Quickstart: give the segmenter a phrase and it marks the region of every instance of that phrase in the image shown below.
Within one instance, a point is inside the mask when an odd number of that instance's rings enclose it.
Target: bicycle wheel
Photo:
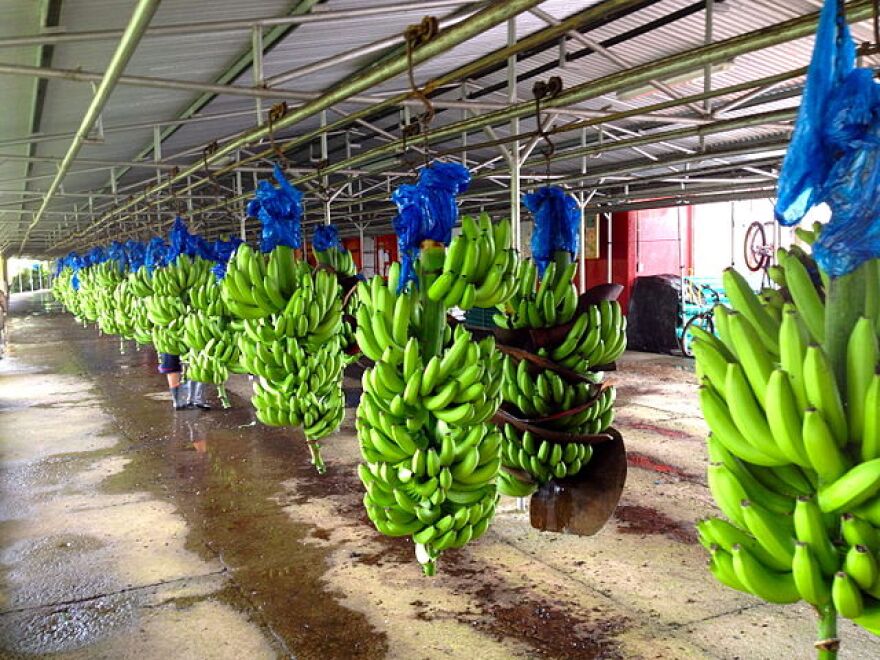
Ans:
[[[766,235],[764,227],[761,223],[756,221],[750,224],[746,231],[744,243],[744,259],[746,267],[752,272],[756,272],[769,265],[770,257],[765,251],[768,248]]]
[[[687,321],[683,327],[679,339],[679,343],[682,354],[686,357],[693,357],[693,353],[691,349],[691,343],[693,340],[691,333],[691,327],[697,326],[714,335],[714,324],[712,314],[708,313],[701,313],[693,316]]]

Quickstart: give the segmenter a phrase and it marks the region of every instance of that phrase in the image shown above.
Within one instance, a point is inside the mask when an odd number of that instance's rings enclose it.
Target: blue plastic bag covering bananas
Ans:
[[[880,186],[880,88],[873,80],[873,70],[855,67],[856,50],[844,16],[840,14],[837,0],[826,0],[821,14],[814,51],[808,72],[806,85],[793,137],[781,171],[776,208],[777,221],[786,226],[797,224],[811,208],[823,202],[828,204],[832,212],[831,219],[813,246],[813,254],[821,269],[833,277],[845,276],[867,260],[880,256],[880,225],[877,221],[880,202],[877,191]]]
[[[332,225],[321,225],[316,228],[312,243],[315,258],[318,263],[331,267],[337,274],[350,277],[356,274],[357,268],[351,254],[344,246],[339,238],[337,226]]]
[[[145,244],[140,241],[128,240],[124,245],[124,249],[128,270],[134,272],[144,264],[146,248]]]
[[[542,276],[555,251],[567,251],[574,257],[578,252],[581,215],[577,202],[574,197],[559,186],[545,186],[523,196],[523,204],[535,217],[534,229],[531,240],[532,257],[538,269],[538,273]]]
[[[168,263],[168,246],[162,237],[153,237],[146,246],[144,261],[144,265],[149,273],[152,273],[156,268],[160,268]]]
[[[448,246],[451,239],[451,232],[458,219],[458,209],[455,197],[466,190],[470,182],[470,173],[465,167],[457,163],[434,162],[419,171],[417,184],[403,184],[392,193],[392,201],[397,205],[399,213],[393,223],[398,239],[401,267],[401,273],[398,285],[398,292],[403,291],[409,282],[415,280],[414,263],[418,257],[421,243],[430,239]]]
[[[279,187],[273,186],[269,181],[261,180],[258,185],[253,199],[248,203],[246,211],[248,216],[257,218],[262,223],[262,236],[260,248],[263,253],[271,252],[277,245],[285,245],[295,249],[300,248],[302,243],[300,220],[303,214],[302,193],[288,182],[281,168],[277,163],[274,167],[274,177]]]
[[[312,243],[315,250],[319,252],[324,252],[329,249],[334,248],[342,251],[346,251],[338,235],[338,227],[332,225],[320,225],[315,230]]]
[[[241,238],[233,237],[227,241],[219,239],[214,242],[211,249],[212,256],[211,257],[216,263],[212,270],[217,280],[221,280],[225,276],[227,264],[237,248],[240,245],[244,242]]]

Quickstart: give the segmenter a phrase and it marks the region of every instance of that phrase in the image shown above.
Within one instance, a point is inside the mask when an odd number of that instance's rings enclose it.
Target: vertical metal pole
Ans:
[[[188,213],[192,216],[193,208],[192,191],[189,191],[187,198],[187,205]],[[189,175],[187,178],[187,188],[190,188],[191,184],[191,178]]]
[[[39,290],[43,290],[42,266],[40,263],[39,265],[38,275],[39,279]]]
[[[510,167],[511,178],[510,183],[510,219],[513,230],[514,246],[517,251],[522,252],[522,232],[520,208],[520,188],[521,164],[519,151],[521,143],[516,139],[509,147],[511,160]],[[508,101],[512,105],[518,101],[516,81],[517,55],[513,54],[508,58],[507,66]],[[511,17],[507,22],[508,34],[508,46],[514,46],[517,40],[516,17]],[[519,133],[519,118],[515,118],[511,120],[510,130],[514,135]]]
[[[730,266],[735,267],[735,206],[733,200],[730,203]]]
[[[244,206],[244,202],[243,199],[240,203],[239,213],[240,217],[240,238],[245,241],[246,235],[246,229],[245,225],[246,221],[246,216]],[[243,196],[243,179],[241,170],[240,169],[235,172],[235,189],[237,198]],[[240,150],[236,154],[236,160],[240,160]]]
[[[322,193],[324,196],[324,223],[327,225],[331,224],[331,217],[329,193],[328,189],[329,185],[329,176],[325,174],[322,178]],[[320,140],[321,154],[322,164],[326,164],[328,157],[328,139],[326,131],[322,131]],[[325,128],[327,124],[327,114],[325,109],[320,115],[321,127]]]
[[[161,144],[161,131],[158,125],[156,125],[153,130],[154,144],[154,162],[159,163],[162,157]],[[158,203],[156,207],[157,222],[161,225],[161,209]],[[161,183],[161,171],[157,166],[156,173],[156,178],[157,184]]]
[[[467,167],[467,158],[468,136],[467,130],[462,131],[462,155],[461,157],[463,166]],[[467,85],[467,81],[463,81],[460,88],[460,96],[462,101],[467,101],[468,94]],[[464,120],[468,119],[469,114],[467,108],[462,108],[461,113],[461,119]]]
[[[357,227],[358,229],[358,234],[359,242],[358,246],[361,264],[360,270],[362,270],[365,263],[364,233],[365,223],[358,223]]]
[[[607,235],[606,239],[607,261],[607,282],[611,284],[613,280],[612,255],[612,213],[609,212],[605,214],[606,216],[606,231]]]
[[[713,37],[714,8],[714,0],[706,0],[705,27],[704,43],[708,45],[712,43]],[[712,88],[712,63],[705,65],[704,72],[704,93],[709,94]],[[704,112],[706,117],[711,117],[712,113],[712,101],[709,97],[704,100]],[[702,134],[700,137],[700,147],[702,151],[705,147],[705,138]]]
[[[579,277],[578,288],[582,294],[586,289],[586,241],[585,212],[586,198],[582,191],[579,196],[579,203],[581,219],[580,230],[579,272]],[[581,174],[585,176],[587,169],[587,157],[581,157]],[[581,147],[586,148],[586,129],[582,128],[580,137]]]
[[[582,191],[579,195],[578,204],[580,212],[579,244],[578,261],[578,292],[583,293],[586,289],[586,232],[585,223],[586,219],[585,212],[586,200]]]
[[[682,322],[684,322],[685,305],[686,301],[685,280],[685,270],[683,244],[681,221],[681,206],[676,208],[677,214],[677,223],[678,253],[679,265],[680,287],[680,301],[682,317]]]
[[[252,29],[252,57],[253,63],[252,67],[253,73],[253,82],[255,87],[261,87],[263,84],[263,34],[261,25],[254,25]],[[262,123],[262,101],[258,96],[255,100],[256,122],[258,126]]]

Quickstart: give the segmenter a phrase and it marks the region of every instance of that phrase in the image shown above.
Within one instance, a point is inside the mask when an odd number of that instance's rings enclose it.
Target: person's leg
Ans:
[[[160,354],[159,372],[165,374],[168,383],[174,409],[179,410],[186,408],[184,387],[181,383],[181,365],[179,356],[161,353]]]
[[[189,405],[205,410],[209,410],[211,406],[207,404],[205,396],[205,383],[195,381],[191,383]]]

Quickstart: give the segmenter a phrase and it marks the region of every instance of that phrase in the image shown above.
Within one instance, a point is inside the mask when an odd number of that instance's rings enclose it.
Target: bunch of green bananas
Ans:
[[[547,357],[572,370],[583,373],[590,369],[610,364],[617,360],[626,348],[626,320],[618,302],[604,300],[595,305],[590,305],[585,313],[578,317],[561,343],[547,352]]]
[[[189,290],[188,294],[190,306],[194,309],[204,313],[208,317],[227,317],[231,316],[228,308],[222,298],[220,285],[215,281],[210,280]]]
[[[814,281],[815,263],[801,251],[780,252],[780,270],[774,276],[785,281],[781,316],[767,297],[758,297],[736,270],[725,270],[724,283],[733,309],[716,308],[718,338],[697,328],[694,344],[703,412],[710,430],[708,483],[714,499],[729,520],[713,519],[699,524],[700,539],[711,552],[710,569],[720,582],[777,604],[805,600],[820,609],[829,608],[880,635],[880,584],[877,553],[880,547],[880,375],[876,374],[878,347],[875,317],[862,317],[852,329],[846,349],[844,382],[841,388],[825,346],[825,308],[821,281]],[[870,271],[875,292],[879,286],[876,270]]]
[[[572,280],[578,265],[567,258],[558,264],[554,260],[548,264],[536,290],[538,275],[536,264],[531,260],[524,261],[520,269],[514,294],[505,306],[500,309],[507,314],[496,314],[495,321],[501,327],[510,329],[551,327],[568,323],[575,315],[578,303],[578,293]]]
[[[537,429],[580,436],[597,434],[606,430],[613,421],[614,387],[600,387],[605,374],[592,370],[615,361],[626,347],[626,321],[617,302],[604,300],[578,314],[579,297],[572,281],[577,267],[567,251],[557,251],[547,266],[540,281],[535,263],[527,260],[520,269],[516,292],[507,305],[498,307],[508,314],[495,314],[496,324],[510,331],[516,336],[544,328],[569,326],[564,338],[556,346],[536,348],[537,356],[554,364],[549,368],[518,354],[505,358],[502,391],[507,412],[523,420],[528,419],[535,431],[521,430],[511,424],[504,424],[503,470],[499,483],[500,492],[509,496],[526,497],[553,478],[560,478],[576,475],[592,456],[591,447],[576,442],[559,443],[542,436]],[[532,338],[523,345],[534,352]]]
[[[131,337],[140,345],[151,345],[153,340],[153,325],[144,300],[153,295],[152,276],[150,272],[144,265],[133,271],[129,272],[126,279],[128,292],[132,298],[131,304],[124,307],[127,317],[126,322],[130,323],[132,330]]]
[[[171,263],[155,269],[149,279],[149,286],[153,293],[143,298],[148,320],[152,325],[151,332],[152,342],[157,352],[183,356],[187,354],[188,346],[184,336],[185,322],[190,310],[190,292],[200,290],[214,281],[214,276],[211,270],[212,262],[197,257],[193,259],[187,255],[181,254]],[[138,281],[137,289],[146,290],[146,279],[142,277],[139,270],[135,277]]]
[[[198,382],[204,382],[222,386],[228,378],[230,365],[239,362],[239,353],[237,335],[227,317],[210,314],[194,307],[184,318],[183,341],[188,350],[186,354],[189,367],[188,373],[191,380]],[[218,289],[218,285],[213,285],[213,289]]]
[[[226,273],[222,281],[222,295],[224,301],[234,316],[243,319],[256,319],[271,316],[284,310],[302,282],[302,273],[309,270],[308,264],[302,261],[295,261],[292,248],[284,245],[278,245],[267,255],[256,252],[246,244],[242,244],[237,249],[233,257],[228,263]]]
[[[95,323],[100,315],[98,297],[101,290],[96,281],[95,265],[79,269],[77,274],[79,282],[79,288],[77,292],[77,296],[79,303],[80,319],[87,323]]]
[[[545,439],[540,441],[529,431],[525,431],[520,434],[514,426],[505,423],[502,456],[503,467],[508,468],[500,470],[498,488],[501,493],[515,497],[527,497],[534,492],[538,484],[547,483],[553,476],[559,479],[577,474],[589,461],[592,456],[592,446],[587,444],[571,443],[552,443]],[[532,479],[520,479],[510,472],[510,468],[528,473]]]
[[[302,426],[308,440],[316,440],[332,433],[342,421],[344,414],[344,401],[341,385],[342,371],[350,359],[340,351],[338,336],[324,343],[316,352],[307,352],[296,339],[288,338],[278,339],[269,348],[263,343],[250,343],[241,339],[241,360],[247,371],[258,377],[254,384],[253,402],[259,421],[272,426]],[[319,470],[323,471],[323,463],[315,463]]]
[[[140,302],[139,298],[134,294],[131,288],[129,279],[125,278],[118,283],[114,290],[113,296],[115,300],[114,321],[117,332],[123,339],[129,340],[134,339],[136,334],[135,317],[135,309],[139,306]]]
[[[333,432],[344,417],[344,399],[342,389],[342,373],[349,359],[343,355],[340,335],[342,328],[342,303],[336,275],[324,269],[313,271],[305,261],[294,261],[291,248],[280,244],[267,256],[256,253],[246,245],[241,245],[230,262],[221,287],[222,298],[232,315],[241,319],[242,329],[238,337],[241,369],[260,378],[254,384],[253,401],[260,421],[273,426],[302,425],[314,464],[320,473],[325,470],[317,440]]]
[[[79,319],[82,315],[79,298],[73,284],[74,270],[69,266],[65,266],[57,276],[53,279],[52,288],[52,295],[63,307],[67,311]]]
[[[501,433],[488,423],[500,404],[501,356],[491,337],[476,343],[464,326],[457,326],[451,344],[440,354],[424,360],[417,337],[408,337],[402,349],[390,345],[363,377],[363,393],[357,416],[357,427],[364,464],[358,470],[367,492],[363,500],[369,516],[379,531],[389,536],[411,536],[416,544],[417,558],[431,574],[436,559],[444,549],[460,547],[483,534],[492,519],[497,496],[495,482],[501,462]]]
[[[152,279],[152,274],[146,266],[140,266],[136,271],[130,272],[128,277],[133,294],[141,299],[154,294]]]
[[[517,257],[507,246],[507,222],[493,228],[485,216],[478,231],[473,219],[464,218],[466,230],[446,252],[434,246],[416,267],[421,287],[409,286],[399,292],[400,263],[392,263],[387,282],[378,276],[357,286],[356,337],[362,353],[376,363],[363,374],[363,391],[356,422],[363,461],[358,471],[366,490],[363,503],[372,522],[382,534],[413,537],[417,558],[427,575],[434,574],[436,558],[446,549],[460,547],[483,534],[494,516],[501,456],[502,432],[489,423],[501,402],[502,356],[491,336],[478,341],[460,324],[453,331],[446,319],[447,305],[497,304],[510,294]],[[437,293],[451,279],[457,279],[456,287],[470,293]],[[435,265],[429,271],[426,261]]]
[[[313,248],[312,252],[317,263],[330,267],[337,273],[343,276],[353,277],[357,272],[357,267],[353,259],[351,252],[346,250],[340,250],[334,247],[331,247],[323,251],[319,251]]]
[[[198,257],[194,259],[185,254],[180,254],[170,263],[153,271],[150,283],[154,295],[170,297],[185,297],[190,290],[208,283],[213,277],[211,270],[213,266],[213,262]]]
[[[504,363],[502,391],[505,403],[521,418],[530,418],[530,424],[552,431],[581,435],[594,435],[604,431],[613,423],[616,391],[613,386],[600,387],[603,373],[589,374],[596,383],[580,382],[570,383],[553,370],[531,367],[528,360],[522,359],[514,366],[515,360],[507,355]],[[591,446],[578,443],[552,443],[545,439],[537,438],[529,431],[520,431],[510,424],[504,424],[503,476],[499,483],[499,490],[504,494],[516,497],[526,497],[554,477],[561,478],[576,475],[592,456]],[[516,475],[510,469],[524,471],[526,475]],[[564,411],[572,411],[571,414],[559,415]],[[537,371],[537,376],[532,375],[531,370]]]
[[[509,220],[505,219],[493,225],[487,214],[483,213],[476,219],[470,216],[462,216],[462,233],[453,239],[446,254],[442,273],[432,284],[427,292],[428,298],[435,302],[442,302],[445,307],[457,307],[465,311],[473,307],[490,308],[509,299],[515,286],[515,274],[518,268],[519,260],[510,243],[511,224]]]
[[[362,281],[357,284],[355,316],[356,320],[355,338],[362,353],[375,362],[381,359],[386,350],[390,348],[397,358],[402,358],[404,347],[411,334],[417,334],[421,327],[423,305],[418,295],[409,289],[403,292],[397,292],[401,265],[397,262],[390,264],[387,283],[377,276],[370,279],[369,284]]]
[[[526,359],[518,360],[507,355],[504,360],[502,393],[505,401],[515,406],[526,418],[555,416],[545,424],[551,429],[579,433],[596,434],[609,427],[613,420],[613,405],[616,395],[614,386],[600,387],[603,374],[589,374],[596,384],[585,382],[569,383],[553,370],[532,367]],[[555,417],[557,413],[582,406],[592,400],[593,405],[574,415]],[[532,374],[533,370],[537,372],[537,377]]]

